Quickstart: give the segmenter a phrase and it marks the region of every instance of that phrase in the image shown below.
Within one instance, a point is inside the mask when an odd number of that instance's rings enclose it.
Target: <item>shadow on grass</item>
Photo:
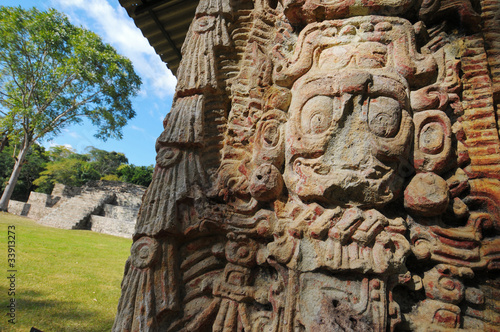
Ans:
[[[82,305],[78,303],[75,299],[71,300],[64,299],[56,300],[50,300],[42,293],[32,290],[16,290],[16,324],[8,324],[7,319],[8,306],[11,296],[3,296],[8,294],[8,289],[2,285],[0,288],[0,308],[4,308],[0,314],[2,318],[0,325],[8,328],[4,331],[29,331],[32,326],[45,332],[56,331],[72,331],[91,332],[110,331],[113,324],[113,319],[106,319],[106,317],[100,317],[100,312],[92,309],[82,310]],[[4,330],[0,326],[0,332]]]

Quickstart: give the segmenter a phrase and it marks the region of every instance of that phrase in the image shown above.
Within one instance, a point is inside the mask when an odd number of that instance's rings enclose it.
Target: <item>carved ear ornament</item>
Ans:
[[[131,262],[134,267],[142,269],[152,266],[156,262],[159,257],[160,253],[160,247],[158,243],[154,238],[147,237],[143,237],[136,241],[135,241],[131,248]]]
[[[452,137],[450,118],[443,112],[438,110],[422,111],[415,114],[413,120],[415,124],[414,155],[414,166],[418,171],[425,172],[432,172],[440,174],[449,168],[452,145],[451,135]]]
[[[274,109],[265,113],[261,118],[257,125],[253,150],[252,163],[256,165],[259,165],[263,163],[268,163],[273,164],[276,168],[281,168],[284,161],[284,125],[288,119],[285,112],[275,109]]]
[[[216,18],[213,16],[201,16],[194,21],[192,28],[194,32],[201,33],[209,31],[214,29],[216,22]]]
[[[157,165],[163,168],[167,168],[172,166],[178,162],[180,158],[181,154],[180,150],[177,148],[165,146],[166,147],[161,147],[158,152],[156,157],[156,161]]]

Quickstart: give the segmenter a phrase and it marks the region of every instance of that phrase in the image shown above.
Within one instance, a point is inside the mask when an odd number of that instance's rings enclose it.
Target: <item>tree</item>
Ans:
[[[28,150],[37,141],[59,134],[61,129],[69,125],[82,122],[85,117],[98,129],[95,136],[102,139],[122,137],[122,129],[129,119],[135,116],[130,99],[137,94],[141,81],[135,72],[130,61],[116,52],[110,45],[104,43],[96,34],[83,28],[72,25],[64,15],[52,9],[44,13],[34,8],[27,11],[21,8],[0,7],[0,132],[8,133],[9,141],[20,144],[21,148],[8,183],[0,200],[0,210],[6,210]]]
[[[38,187],[35,191],[39,192],[50,193],[53,188],[55,183],[60,183],[71,186],[80,186],[91,180],[98,180],[100,175],[89,161],[89,156],[76,153],[74,150],[64,146],[53,146],[46,153],[46,157],[50,160],[44,165],[44,169],[40,171],[33,183]]]
[[[87,155],[93,163],[94,168],[103,176],[114,174],[119,166],[123,164],[128,164],[128,160],[124,154],[114,151],[110,152],[93,147],[87,147]]]
[[[45,170],[39,173],[39,177],[34,182],[39,192],[50,193],[55,183],[60,183],[72,186],[81,186],[92,180],[100,180],[121,181],[117,174],[117,169],[123,165],[127,166],[128,160],[125,155],[114,151],[110,152],[92,147],[87,147],[88,154],[78,154],[75,151],[64,146],[55,146],[50,148],[46,154],[50,160],[45,165]]]
[[[116,173],[119,177],[120,181],[125,182],[146,186],[148,186],[151,182],[154,169],[154,165],[146,166],[136,166],[132,164],[130,165],[122,165],[118,168]]]
[[[91,180],[100,180],[100,174],[94,169],[92,164],[80,158],[69,158],[67,159],[60,159],[59,161],[47,163],[44,171],[41,172],[39,177],[33,182],[38,187],[37,191],[40,192],[51,193],[55,183],[60,183],[71,186],[81,186]]]
[[[34,184],[34,180],[38,177],[40,172],[44,170],[45,164],[50,160],[43,146],[34,143],[29,150],[26,157],[25,164],[21,170],[18,181],[12,196],[14,199],[23,201],[27,200],[31,191],[35,190],[36,185]],[[11,146],[7,146],[4,150],[0,152],[0,189],[3,189],[8,182],[10,175],[9,169],[11,170],[15,163],[15,147]]]
[[[0,135],[1,139],[0,144],[0,154],[7,145],[8,147],[8,136],[6,132]]]

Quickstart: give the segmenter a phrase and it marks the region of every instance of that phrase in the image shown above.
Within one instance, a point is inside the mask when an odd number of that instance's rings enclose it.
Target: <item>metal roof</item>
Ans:
[[[181,49],[190,24],[194,17],[199,0],[119,0],[121,6],[127,10],[128,14],[134,21],[136,25],[154,48],[156,52],[167,65],[170,70],[175,74],[181,58]]]

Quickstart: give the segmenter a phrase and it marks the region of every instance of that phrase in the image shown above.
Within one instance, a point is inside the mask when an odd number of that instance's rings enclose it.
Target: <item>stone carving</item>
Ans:
[[[496,0],[432,1],[395,0],[389,1],[323,1],[313,0],[251,1],[201,0],[184,46],[178,85],[171,112],[164,121],[165,129],[157,141],[158,158],[154,178],[143,199],[130,256],[126,266],[114,331],[389,331],[500,330],[500,279],[500,170],[498,36],[500,21]]]

